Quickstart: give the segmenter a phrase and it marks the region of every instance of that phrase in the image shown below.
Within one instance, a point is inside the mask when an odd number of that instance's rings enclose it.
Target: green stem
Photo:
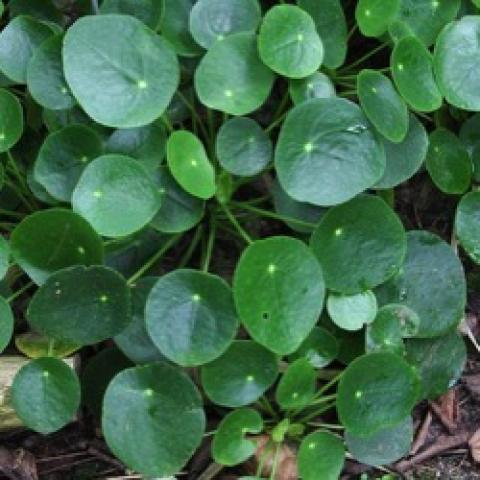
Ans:
[[[286,116],[288,112],[285,112],[277,118],[265,129],[265,133],[269,134],[272,130],[276,128],[280,123],[282,123]]]
[[[184,268],[192,258],[193,254],[199,243],[202,237],[203,233],[203,226],[199,225],[196,230],[193,237],[187,250],[181,259],[179,263],[178,268]]]
[[[248,245],[253,243],[253,241],[249,234],[245,231],[236,218],[225,204],[220,204],[221,209],[222,208],[230,222]]]
[[[322,406],[321,408],[314,411],[309,414],[306,415],[298,420],[298,423],[307,423],[312,419],[318,416],[334,407],[335,407],[336,403],[334,401],[333,403]]]
[[[3,209],[0,208],[0,215],[10,216],[11,217],[19,219],[23,219],[25,216],[25,215],[21,213]]]
[[[358,27],[357,23],[355,23],[348,33],[346,41],[349,42],[351,38],[355,33],[357,31]]]
[[[259,400],[261,401],[264,407],[269,414],[275,419],[279,418],[278,417],[277,413],[276,413],[267,397],[264,394]]]
[[[210,222],[210,230],[208,238],[206,252],[204,258],[202,270],[205,272],[208,272],[211,260],[213,249],[215,243],[216,229],[216,224],[213,217]]]
[[[202,120],[198,114],[194,107],[184,95],[179,91],[181,90],[177,90],[177,94],[181,100],[187,107],[190,111],[193,117],[199,125],[205,140],[205,141],[209,142],[209,134]]]
[[[269,218],[302,226],[306,228],[310,228],[314,229],[317,225],[313,223],[291,217],[286,216],[278,214],[277,213],[262,209],[246,204],[232,201],[231,204],[237,208],[252,212],[264,217]]]
[[[48,346],[47,355],[48,357],[52,357],[54,352],[55,339],[49,339]]]
[[[338,374],[321,388],[320,388],[315,396],[315,398],[319,398],[320,397],[332,387],[337,383],[338,383],[342,376],[344,372],[345,371],[342,371]]]
[[[368,53],[361,57],[357,60],[339,71],[342,72],[347,72],[362,64],[364,62],[369,59],[373,56],[378,53],[390,44],[386,43],[383,43],[370,51]]]
[[[14,293],[9,297],[8,297],[6,301],[9,303],[13,302],[13,301],[25,292],[35,284],[32,282],[28,282],[27,284],[22,287]]]
[[[172,247],[182,238],[182,234],[178,234],[171,237],[145,264],[134,274],[127,280],[127,285],[132,285],[153,266],[157,261],[161,259],[164,254]]]
[[[313,422],[309,422],[308,425],[311,426],[318,428],[328,429],[337,430],[344,430],[345,428],[344,426],[336,424],[330,424]]]
[[[270,477],[271,480],[275,480],[278,467],[279,457],[282,445],[280,442],[276,447],[271,474]]]
[[[265,446],[260,458],[255,477],[260,478],[260,475],[262,475],[264,466],[270,452],[270,447],[271,449],[272,443],[268,441]]]
[[[175,130],[174,129],[170,121],[167,116],[168,115],[165,115],[161,117],[161,119],[165,126],[169,132],[170,133],[171,133]]]
[[[329,401],[334,400],[338,397],[337,396],[336,394],[332,394],[332,395],[325,396],[314,400],[310,402],[310,405],[317,405],[329,402]]]

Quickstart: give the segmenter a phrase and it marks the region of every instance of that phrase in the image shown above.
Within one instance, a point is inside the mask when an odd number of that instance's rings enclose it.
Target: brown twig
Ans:
[[[426,416],[422,424],[418,430],[416,437],[411,447],[410,454],[415,455],[421,448],[425,443],[433,418],[431,412],[428,410]]]
[[[439,419],[444,426],[448,431],[450,434],[454,434],[457,430],[457,425],[450,420],[450,419],[446,417],[440,406],[434,402],[429,402],[429,405],[431,409]]]

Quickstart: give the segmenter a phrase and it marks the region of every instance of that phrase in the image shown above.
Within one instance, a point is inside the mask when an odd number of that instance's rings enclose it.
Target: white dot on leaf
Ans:
[[[400,62],[397,66],[397,67],[399,71],[403,71],[404,67],[405,66],[401,63]]]
[[[5,135],[2,131],[0,134],[0,140],[5,140]]]
[[[146,89],[148,87],[148,83],[144,80],[142,79],[137,82],[137,87],[140,89]]]
[[[87,163],[88,161],[88,157],[86,156],[82,156],[80,160],[82,164],[83,163]]]
[[[149,388],[148,388],[146,390],[145,388],[144,395],[148,397],[154,396],[152,395],[154,394],[153,389]]]
[[[334,233],[336,237],[338,237],[342,235],[343,233],[343,228],[339,228],[335,229]]]
[[[224,36],[220,34],[220,35],[217,36],[217,40],[222,41],[224,38]]]
[[[315,449],[316,445],[316,443],[312,442],[308,444],[308,448],[312,450]]]
[[[364,394],[360,391],[356,391],[355,394],[355,398],[360,399],[363,395]]]
[[[57,295],[59,295],[63,292],[59,289],[55,291],[56,296]]]
[[[303,34],[298,34],[297,36],[297,40],[300,42],[301,42],[305,39],[304,38]]]
[[[63,95],[64,93],[64,95],[68,93],[68,90],[64,85],[60,90]]]
[[[439,7],[440,3],[438,0],[433,0],[432,3],[432,7],[435,9]]]
[[[304,145],[304,151],[308,153],[310,153],[313,149],[313,144],[309,142]]]
[[[270,264],[268,267],[268,273],[273,274],[276,270],[277,268],[275,264]]]
[[[49,377],[49,372],[47,371],[43,371],[42,376],[45,378]]]
[[[85,249],[81,246],[80,245],[77,249],[80,254],[83,255],[85,254]]]
[[[201,298],[199,294],[193,294],[192,296],[192,300],[195,302],[199,302]]]
[[[102,192],[98,190],[97,190],[93,192],[93,196],[96,198],[101,198],[103,196],[103,192]]]
[[[292,394],[292,398],[294,399],[297,399],[299,395],[297,392],[295,392]]]
[[[226,97],[232,97],[233,95],[233,91],[231,90],[225,90],[224,94],[225,94]]]
[[[253,382],[254,380],[254,376],[252,375],[248,375],[246,378],[247,382]]]
[[[365,12],[365,16],[369,17],[371,15],[371,11],[368,9],[366,9]]]
[[[191,166],[196,167],[198,164],[197,160],[193,160],[195,159],[191,160]]]
[[[377,93],[377,89],[374,87],[372,87],[371,90],[373,93]]]
[[[100,301],[103,303],[106,303],[108,301],[108,297],[107,295],[103,295],[100,297]]]

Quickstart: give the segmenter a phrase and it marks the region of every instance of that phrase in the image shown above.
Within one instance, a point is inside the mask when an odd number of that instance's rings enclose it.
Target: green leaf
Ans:
[[[117,335],[114,338],[115,343],[126,356],[135,363],[142,364],[163,360],[164,356],[159,351],[148,334],[145,319],[145,307],[149,293],[159,278],[154,277],[143,277],[131,287],[132,318],[129,325]]]
[[[355,294],[372,288],[384,282],[399,270],[405,257],[406,243],[405,231],[401,222],[397,216],[380,197],[362,195],[345,204],[332,208],[321,220],[311,239],[311,247],[322,265],[327,287],[337,292],[347,294]]]
[[[378,71],[366,69],[360,72],[357,78],[358,92],[360,103],[367,117],[373,124],[378,131],[386,138],[392,142],[399,143],[403,141],[407,133],[409,120],[407,106],[400,95],[396,91],[390,79]]]
[[[0,34],[0,70],[3,74],[16,83],[26,84],[27,78],[27,70],[28,64],[35,50],[48,38],[55,33],[47,24],[38,21],[31,17],[20,15],[9,22],[3,29]]]
[[[228,466],[233,466],[242,463],[255,453],[257,447],[256,443],[245,438],[246,433],[257,434],[263,430],[263,420],[259,413],[255,410],[247,408],[243,408],[232,412],[226,415],[219,425],[212,444],[212,456],[216,463]]]
[[[433,337],[441,335],[454,328],[463,317],[466,300],[466,285],[462,264],[450,246],[434,234],[424,231],[412,231],[407,234],[407,255],[401,271],[375,292],[380,305],[396,303],[407,306],[417,313],[420,319],[420,324],[417,336],[422,337]]]
[[[21,137],[24,128],[23,113],[22,106],[17,98],[7,90],[0,88],[0,109],[2,113],[0,120],[0,153],[5,152],[15,145]]]
[[[64,209],[57,208],[40,211],[28,216],[19,223],[13,231],[10,240],[12,257],[34,282],[40,285],[44,283],[51,274],[63,268],[78,264],[89,265],[103,263],[103,245],[100,238],[88,223],[83,218],[71,211]]]
[[[64,18],[62,14],[55,6],[52,2],[52,0],[10,0],[8,4],[10,19],[22,15],[27,15],[46,22],[54,22],[60,24],[60,25],[64,23]]]
[[[337,357],[339,350],[337,338],[324,328],[320,327],[315,327],[312,331],[295,352],[289,356],[289,360],[292,361],[302,358],[306,358],[315,368],[322,368],[328,365]]]
[[[200,394],[188,375],[167,364],[152,364],[145,366],[128,369],[118,374],[109,385],[104,397],[102,427],[108,445],[114,454],[131,469],[149,476],[159,477],[177,474],[187,462],[201,442],[206,422]]]
[[[303,480],[317,480],[321,478],[323,480],[338,480],[342,471],[345,460],[345,452],[343,442],[337,437],[331,433],[326,431],[318,431],[308,435],[303,439],[298,452],[298,468]]]
[[[7,240],[2,236],[0,236],[0,280],[4,278],[10,266],[10,246]]]
[[[163,17],[161,23],[160,29],[165,39],[171,44],[179,56],[192,57],[200,55],[203,51],[201,47],[195,43],[189,29],[189,20],[192,8],[196,0],[163,0]]]
[[[16,413],[25,425],[29,428],[43,434],[53,433],[72,421],[80,403],[80,385],[77,377],[70,367],[61,360],[53,358],[44,357],[32,361],[22,367],[15,377],[11,388],[12,404]]]
[[[475,263],[480,264],[480,192],[475,191],[466,194],[459,203],[457,208],[455,220],[455,232],[460,244]]]
[[[461,125],[459,133],[459,137],[467,151],[471,154],[476,146],[480,143],[480,113],[475,113],[470,117]]]
[[[65,358],[72,354],[80,348],[80,346],[74,343],[59,341],[55,341],[45,336],[32,332],[28,332],[15,336],[15,346],[22,354],[29,358],[34,359],[50,356],[57,358]]]
[[[291,78],[304,78],[313,74],[321,66],[324,56],[324,49],[323,44],[317,32],[315,24],[311,16],[298,6],[288,5],[276,5],[267,12],[261,25],[258,40],[258,46],[260,57],[267,66],[281,75]]]
[[[106,267],[100,266],[87,267],[77,266],[60,270],[49,277],[43,286],[38,289],[30,302],[27,312],[27,318],[30,324],[35,330],[55,339],[66,341],[80,345],[89,345],[103,341],[123,331],[129,324],[131,320],[130,301],[130,292],[125,281],[121,275]]]
[[[145,309],[147,331],[157,348],[170,360],[182,366],[197,366],[210,362],[225,352],[235,337],[238,327],[238,322],[231,290],[227,283],[218,276],[193,270],[177,269],[159,279],[149,294]]]
[[[152,179],[139,162],[129,157],[115,154],[107,154],[99,157],[87,165],[74,190],[72,198],[73,209],[85,218],[95,229],[101,235],[115,237],[125,236],[140,230],[151,221],[160,208],[161,202],[161,197]]]
[[[258,55],[256,36],[252,33],[239,33],[230,35],[220,42],[215,42],[202,59],[195,73],[195,90],[201,102],[207,107],[233,115],[246,115],[258,109],[265,101],[269,95],[274,82],[274,75],[261,61]]]
[[[327,209],[304,202],[299,202],[290,197],[284,190],[276,178],[272,184],[271,190],[275,210],[282,216],[293,220],[283,220],[291,229],[303,233],[311,233],[316,225],[327,210]]]
[[[399,143],[393,143],[383,138],[383,141],[386,159],[386,168],[382,179],[374,186],[379,189],[387,189],[395,187],[409,179],[420,169],[426,157],[429,143],[428,135],[425,128],[415,115],[411,113],[409,117],[409,126],[407,134],[403,141]]]
[[[370,37],[380,37],[387,31],[389,26],[396,18],[400,10],[401,0],[359,0],[355,12],[355,17],[361,33],[365,36]]]
[[[13,314],[8,302],[4,298],[0,296],[0,354],[4,351],[9,344],[13,334],[14,328],[14,319]]]
[[[232,343],[229,348],[221,357],[202,367],[201,372],[202,385],[208,398],[216,404],[234,408],[244,406],[255,402],[276,380],[279,369],[276,356],[268,350],[252,341],[244,341],[240,340]]]
[[[316,72],[311,75],[302,79],[292,79],[289,83],[289,90],[290,96],[294,104],[296,105],[315,98],[328,98],[336,96],[335,86],[334,85],[328,76],[321,72]]]
[[[63,35],[56,35],[45,40],[34,52],[28,64],[26,80],[29,91],[35,101],[43,107],[53,110],[65,110],[73,107],[76,103],[67,85],[63,71],[62,51]]]
[[[215,171],[207,156],[205,149],[200,139],[190,132],[185,130],[178,130],[170,135],[167,144],[167,160],[170,171],[175,180],[180,184],[180,186],[193,196],[203,199],[211,198],[215,193],[216,189],[215,180]]]
[[[277,354],[282,355],[294,352],[310,333],[317,321],[323,308],[325,289],[322,271],[314,256],[302,241],[289,237],[272,237],[256,241],[244,251],[236,267],[233,283],[233,289],[236,307],[243,324],[253,339]]]
[[[444,336],[431,339],[411,339],[406,342],[407,361],[416,367],[421,379],[421,398],[435,399],[447,392],[447,390],[455,385],[459,379],[465,366],[467,358],[465,342],[456,332],[452,332]]]
[[[216,139],[216,153],[221,166],[226,170],[234,175],[241,176],[254,176],[261,172],[268,164],[272,159],[272,153],[273,149],[271,140],[257,122],[249,118],[241,117],[235,117],[222,124]]]
[[[162,198],[161,207],[151,222],[150,225],[157,230],[164,233],[177,233],[186,231],[198,224],[204,215],[205,206],[205,202],[198,198],[191,195],[181,188],[171,175],[167,167],[160,167],[155,174],[155,180]]]
[[[372,291],[369,290],[352,295],[346,295],[334,293],[330,294],[327,301],[327,309],[331,319],[336,325],[345,330],[354,331],[362,329],[365,324],[370,324],[375,319],[378,309],[376,297]]]
[[[163,0],[103,0],[99,10],[101,14],[122,14],[129,15],[136,18],[144,23],[153,30],[156,30],[159,25],[162,18]]]
[[[102,140],[96,132],[87,126],[77,124],[67,126],[48,135],[39,151],[34,168],[34,177],[47,191],[53,197],[57,200],[65,202],[70,202],[75,187],[82,173],[90,161],[96,158],[102,154],[103,146]]]
[[[317,372],[308,359],[304,358],[300,358],[289,365],[286,371],[284,372],[276,389],[275,397],[278,404],[283,410],[287,410],[300,408],[304,408],[310,404],[314,397],[316,388]]]
[[[400,423],[410,413],[418,399],[419,389],[419,380],[413,368],[401,357],[392,353],[382,352],[367,354],[356,359],[347,367],[342,376],[338,387],[337,408],[340,419],[342,423],[350,433],[360,436],[369,436],[388,427],[392,427]]]
[[[385,171],[385,158],[382,146],[377,139],[372,128],[359,107],[350,101],[340,98],[313,99],[295,107],[289,112],[281,130],[275,153],[275,164],[280,183],[288,194],[297,201],[310,203],[321,206],[327,206],[342,203],[352,198],[377,182]]]
[[[345,439],[347,447],[353,458],[363,464],[375,466],[388,465],[400,459],[409,453],[410,448],[413,438],[414,429],[412,419],[409,415],[400,423],[394,426],[383,429],[370,436],[360,436],[354,435],[347,431],[345,434]]]
[[[126,155],[139,160],[146,169],[155,173],[165,157],[167,140],[165,130],[160,121],[142,127],[126,129],[120,129],[113,132],[106,142],[105,148],[107,153],[113,153]]]
[[[442,104],[442,97],[434,77],[433,70],[433,61],[430,53],[420,40],[413,36],[409,36],[401,39],[394,47],[391,58],[391,68],[394,81],[400,93],[412,109],[423,112],[431,112],[439,109]]]
[[[261,20],[261,10],[258,0],[230,0],[226,2],[223,0],[198,0],[194,5],[190,14],[190,30],[193,37],[198,44],[207,49],[211,47],[214,42],[218,40],[222,40],[228,35],[241,32],[255,32]]]
[[[335,69],[341,66],[345,61],[347,50],[347,25],[345,15],[340,0],[296,0],[299,6],[311,15],[316,25],[317,30],[323,42],[325,49],[324,65],[331,69]]]
[[[447,25],[439,36],[436,45],[434,62],[436,75],[439,87],[448,102],[457,107],[465,110],[480,111],[480,96],[477,86],[480,79],[480,75],[475,67],[477,61],[480,54],[480,47],[477,42],[480,29],[480,18],[476,16],[468,16]]]
[[[134,17],[124,15],[110,14],[83,17],[75,22],[68,30],[64,38],[63,55],[65,77],[73,94],[87,114],[100,124],[120,128],[139,127],[152,122],[163,114],[176,91],[179,81],[179,68],[177,59],[169,44]]]
[[[427,46],[432,45],[443,27],[455,18],[460,8],[461,0],[401,0],[400,14],[398,18],[402,23],[403,21],[416,37],[417,37]]]
[[[440,127],[430,134],[430,140],[428,152],[426,159],[426,167],[435,185],[443,192],[449,194],[461,194],[466,192],[470,186],[472,175],[472,163],[468,152],[455,134],[444,128]]]

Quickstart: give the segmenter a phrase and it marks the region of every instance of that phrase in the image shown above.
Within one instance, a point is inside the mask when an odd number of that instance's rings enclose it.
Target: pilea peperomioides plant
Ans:
[[[297,475],[306,480],[334,480],[340,477],[347,453],[368,465],[390,464],[408,453],[413,434],[412,409],[421,401],[442,395],[460,378],[467,350],[457,330],[466,309],[467,283],[460,253],[436,233],[396,213],[395,188],[416,176],[438,188],[437,195],[458,201],[452,241],[466,250],[465,266],[480,262],[480,112],[480,88],[479,3],[466,0],[301,0],[295,1],[249,0],[29,0],[1,1],[0,62],[0,278],[0,362],[15,350],[32,359],[17,372],[8,395],[22,424],[45,435],[72,421],[82,404],[99,420],[108,447],[128,468],[152,477],[173,475],[183,469],[207,435],[213,435],[212,458],[216,463],[247,474],[241,465],[258,452],[258,440],[267,438],[253,478],[277,478],[281,448],[287,444],[295,451]],[[87,361],[79,376],[63,359],[77,351]],[[5,394],[0,384],[0,430]]]

